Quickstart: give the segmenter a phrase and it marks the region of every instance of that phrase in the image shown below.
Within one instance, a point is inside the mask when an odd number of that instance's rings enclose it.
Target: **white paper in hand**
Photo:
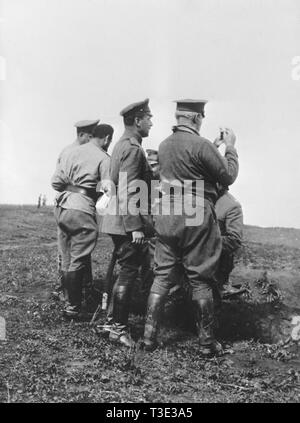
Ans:
[[[293,341],[295,341],[299,342],[300,340],[300,316],[294,316],[291,323],[293,327],[292,331],[291,332],[291,337]]]
[[[99,199],[96,204],[96,210],[98,214],[99,215],[101,216],[106,214],[107,209],[109,202],[111,198],[111,197],[104,193]]]

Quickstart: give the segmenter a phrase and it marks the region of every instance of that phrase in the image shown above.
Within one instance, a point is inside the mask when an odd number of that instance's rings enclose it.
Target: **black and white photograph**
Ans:
[[[194,420],[203,404],[300,403],[300,166],[300,0],[0,0],[0,403],[21,404],[96,403],[105,419],[139,421],[159,418]]]

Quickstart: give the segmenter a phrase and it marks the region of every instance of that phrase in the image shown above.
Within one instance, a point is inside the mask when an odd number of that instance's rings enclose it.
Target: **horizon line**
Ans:
[[[244,223],[244,226],[257,227],[257,228],[266,229],[293,229],[300,230],[300,227],[284,226],[260,226],[256,224]],[[26,206],[38,208],[36,203],[21,203],[23,204],[17,203],[0,203],[0,207],[5,206],[10,206],[21,207]],[[53,207],[56,205],[52,204],[47,204],[46,206],[42,206],[39,208],[48,207]]]

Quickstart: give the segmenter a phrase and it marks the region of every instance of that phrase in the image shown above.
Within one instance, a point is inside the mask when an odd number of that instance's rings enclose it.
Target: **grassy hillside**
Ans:
[[[299,402],[300,387],[299,374],[300,367],[299,346],[288,344],[288,348],[281,343],[271,345],[252,338],[251,326],[247,328],[249,314],[269,313],[272,325],[278,305],[269,304],[266,289],[271,286],[262,282],[262,276],[267,272],[269,282],[278,288],[282,295],[284,308],[279,312],[284,312],[287,308],[299,306],[300,290],[299,268],[300,264],[299,230],[293,229],[246,227],[244,246],[237,260],[237,265],[232,276],[233,281],[250,285],[252,298],[224,305],[228,312],[226,319],[220,322],[227,330],[224,334],[228,352],[225,356],[211,360],[202,360],[197,353],[197,339],[192,330],[179,324],[162,327],[161,338],[166,345],[150,354],[136,353],[110,343],[96,334],[88,322],[75,323],[66,322],[61,318],[62,305],[52,300],[50,294],[57,280],[56,259],[56,228],[51,207],[41,209],[31,206],[0,206],[0,252],[1,256],[0,279],[0,315],[5,317],[7,325],[7,342],[0,341],[0,402],[111,402],[115,401],[156,402]],[[97,280],[103,279],[111,254],[112,244],[108,236],[100,236],[93,258],[94,275]],[[132,315],[131,322],[132,335],[137,339],[143,334],[143,317]],[[257,302],[256,293],[261,294]],[[245,306],[245,314],[240,313]],[[105,318],[101,314],[100,323]]]

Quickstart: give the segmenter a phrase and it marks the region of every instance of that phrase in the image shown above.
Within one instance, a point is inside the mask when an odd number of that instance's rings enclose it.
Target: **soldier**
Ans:
[[[218,269],[217,276],[218,288],[220,291],[221,297],[225,298],[230,296],[239,294],[241,291],[234,288],[235,287],[228,286],[229,280],[229,276],[234,267],[234,253],[242,246],[243,230],[243,214],[241,204],[227,191],[229,190],[228,186],[217,185],[219,197],[215,207],[222,238],[222,252]]]
[[[83,120],[78,122],[74,125],[76,129],[77,135],[76,140],[72,143],[65,147],[60,154],[57,161],[56,169],[56,173],[60,171],[62,161],[65,155],[71,150],[90,141],[93,131],[96,127],[100,120]],[[58,270],[59,282],[55,289],[52,293],[53,297],[59,299],[64,300],[63,275],[61,267],[62,263],[62,257],[61,253],[59,249],[60,245],[58,243]],[[86,267],[86,272],[85,277],[87,285],[91,284],[92,280],[92,272],[91,263],[88,263]],[[59,236],[59,229],[58,227],[58,238]]]
[[[120,113],[124,120],[125,131],[121,138],[115,146],[111,158],[110,178],[116,187],[116,198],[111,200],[110,206],[117,204],[118,213],[110,212],[103,217],[101,231],[111,235],[117,254],[120,271],[112,293],[111,302],[109,306],[107,323],[106,328],[109,333],[109,339],[120,343],[131,348],[134,343],[129,334],[127,325],[128,321],[130,288],[137,277],[139,268],[147,252],[147,243],[144,242],[147,235],[147,221],[149,210],[141,210],[136,214],[131,213],[129,204],[134,195],[133,185],[139,181],[144,181],[149,187],[151,179],[151,170],[142,147],[142,139],[148,136],[152,124],[151,119],[152,115],[149,106],[149,98],[141,102],[134,103],[123,109]],[[123,184],[120,173],[127,176],[127,185]]]
[[[42,194],[40,194],[38,198],[37,208],[40,208],[41,206]]]
[[[62,151],[59,156],[57,163],[59,165],[61,161],[62,157],[67,151],[72,149],[74,147],[85,144],[91,140],[93,131],[94,130],[100,121],[101,120],[83,120],[78,122],[74,125],[76,129],[77,135],[77,136],[74,142],[66,146]]]
[[[102,124],[94,128],[90,142],[67,149],[61,157],[60,163],[52,179],[52,187],[61,193],[56,196],[56,207],[54,212],[58,227],[58,235],[59,249],[62,255],[63,284],[68,300],[63,314],[68,318],[76,318],[80,317],[82,294],[82,285],[86,268],[90,266],[91,254],[96,245],[98,233],[98,227],[96,219],[95,206],[97,198],[96,188],[100,180],[108,182],[110,160],[107,150],[112,140],[113,128],[109,125]],[[105,191],[109,188],[105,185],[101,188]]]
[[[47,198],[45,194],[43,195],[42,206],[45,207],[46,207],[47,202]]]
[[[220,232],[216,219],[214,204],[217,198],[216,185],[217,181],[227,186],[232,184],[238,175],[238,156],[234,147],[236,138],[234,134],[229,128],[224,131],[224,142],[226,146],[225,158],[223,158],[213,144],[199,135],[199,131],[204,117],[204,107],[207,101],[187,100],[177,101],[176,119],[178,124],[173,129],[173,134],[160,144],[158,155],[161,180],[163,184],[163,192],[168,185],[172,187],[174,181],[182,186],[187,181],[191,182],[187,187],[190,192],[185,191],[182,197],[182,190],[170,189],[169,201],[174,210],[177,202],[182,202],[190,193],[194,199],[202,197],[203,222],[197,225],[191,226],[187,222],[185,214],[169,213],[165,215],[163,210],[155,218],[155,227],[157,238],[155,249],[155,265],[154,272],[155,276],[148,300],[143,346],[147,350],[153,350],[157,345],[157,330],[162,306],[170,288],[176,284],[177,264],[181,262],[192,291],[192,299],[195,310],[199,341],[200,353],[205,356],[209,356],[220,353],[222,349],[221,345],[215,340],[213,327],[214,323],[213,284],[221,252],[221,239]],[[194,187],[196,180],[204,180],[204,193]]]

